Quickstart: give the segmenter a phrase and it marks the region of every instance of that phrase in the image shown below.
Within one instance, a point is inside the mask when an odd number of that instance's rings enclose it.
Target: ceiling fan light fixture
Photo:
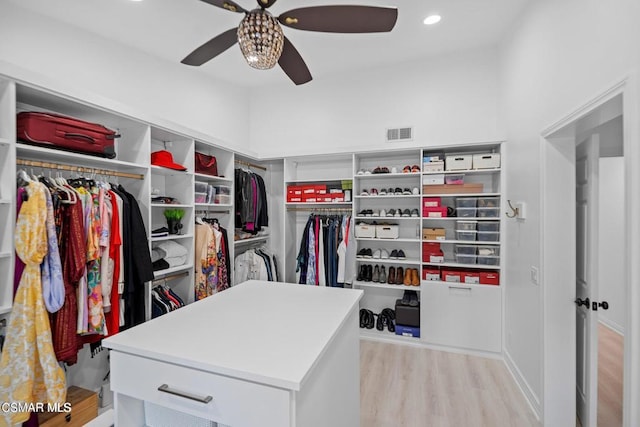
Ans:
[[[239,25],[237,33],[238,41],[240,48],[245,59],[250,66],[254,68],[264,70],[273,68],[277,63],[282,53],[284,42],[284,35],[282,29],[277,20],[267,11],[263,9],[255,9],[248,13]]]
[[[423,23],[426,25],[433,25],[441,21],[441,16],[436,14],[432,15],[431,15],[424,19]]]

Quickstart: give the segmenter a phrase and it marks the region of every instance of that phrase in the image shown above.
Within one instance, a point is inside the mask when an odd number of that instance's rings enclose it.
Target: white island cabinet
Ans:
[[[352,427],[360,425],[358,307],[363,291],[267,282],[249,281],[104,340],[103,345],[111,350],[111,387],[115,394],[115,425],[122,427],[156,425],[254,427]]]

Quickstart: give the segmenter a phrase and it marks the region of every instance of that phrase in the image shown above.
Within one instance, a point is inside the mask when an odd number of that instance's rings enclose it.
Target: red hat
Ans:
[[[164,150],[151,153],[151,164],[154,165],[172,169],[176,170],[185,171],[188,169],[182,165],[178,164],[173,161],[173,157],[171,152]]]

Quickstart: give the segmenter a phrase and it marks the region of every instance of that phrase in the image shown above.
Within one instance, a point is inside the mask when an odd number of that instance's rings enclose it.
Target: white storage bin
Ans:
[[[500,262],[500,257],[498,256],[477,256],[477,264],[484,265],[499,266]]]
[[[488,207],[486,208],[477,208],[477,216],[479,217],[483,217],[498,218],[500,213],[500,209],[496,207],[497,208],[492,208]]]
[[[440,185],[444,184],[445,175],[443,174],[434,174],[432,175],[423,175],[423,185]]]
[[[203,182],[195,181],[195,192],[199,193],[203,193],[207,192],[208,184],[205,182]]]
[[[475,255],[470,255],[456,254],[456,262],[463,264],[476,264],[476,260],[477,256]]]
[[[478,245],[477,248],[477,255],[482,256],[499,256],[500,254],[500,247],[498,246],[486,246]]]
[[[475,241],[476,239],[477,231],[464,231],[456,230],[456,236],[457,240],[466,241]]]
[[[473,154],[473,169],[492,169],[500,167],[500,153],[489,153],[485,154]]]
[[[376,225],[376,237],[382,239],[397,239],[399,236],[399,225]]]
[[[474,207],[470,208],[457,208],[456,210],[458,218],[459,217],[476,217],[476,209],[477,208]]]
[[[194,202],[196,203],[200,203],[202,204],[207,203],[207,193],[205,192],[201,192],[203,193],[196,192],[194,198]]]
[[[498,232],[479,232],[481,231],[477,232],[477,240],[479,241],[494,242],[498,242],[500,239],[500,233]]]
[[[477,247],[474,245],[455,245],[455,252],[456,254],[467,255],[476,255]]]
[[[478,199],[474,197],[469,197],[471,198],[457,198],[455,202],[456,204],[456,208],[473,208],[477,207]]]
[[[496,221],[481,221],[477,223],[477,230],[483,232],[499,232],[500,230],[500,222]]]
[[[500,207],[500,197],[496,196],[491,196],[489,197],[478,197],[477,200],[477,207],[480,208],[491,208]]]
[[[457,230],[464,231],[476,231],[476,230],[478,226],[478,221],[456,221],[456,226]]]
[[[444,171],[445,164],[444,161],[433,161],[429,162],[424,162],[423,165],[423,172],[435,172]]]
[[[455,155],[453,156],[446,156],[445,166],[447,171],[460,170],[468,170],[472,169],[473,155]]]
[[[374,225],[363,223],[361,223],[356,225],[355,232],[355,236],[358,238],[375,238],[376,236],[376,226]]]

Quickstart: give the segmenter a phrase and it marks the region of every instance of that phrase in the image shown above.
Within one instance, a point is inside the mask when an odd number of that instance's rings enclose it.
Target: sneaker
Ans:
[[[382,171],[381,167],[376,167],[373,171],[372,173],[374,174],[378,174],[382,173]]]
[[[402,217],[409,217],[411,216],[410,211],[409,209],[405,209],[402,213]]]
[[[371,248],[367,248],[366,250],[365,248],[365,255],[364,253],[365,258],[372,258],[372,250]]]
[[[377,210],[373,210],[375,211],[371,211],[371,216],[375,217],[379,217],[380,216],[380,212]]]
[[[364,175],[371,175],[371,171],[367,170],[364,170]]]
[[[386,217],[387,215],[386,211],[383,209],[381,209],[379,215],[382,217]]]
[[[363,169],[359,169],[361,170],[358,170],[356,174],[359,175],[363,175],[365,174],[365,170]]]
[[[398,252],[395,248],[391,253],[389,257],[391,259],[398,259]]]
[[[381,249],[380,259],[389,259],[389,252],[385,249]]]
[[[374,188],[373,187],[370,191],[370,195],[373,196],[378,196],[378,190]]]
[[[381,257],[381,251],[380,249],[376,249],[373,253],[372,257],[375,259],[380,259]]]
[[[387,216],[389,217],[393,217],[395,215],[396,211],[395,209],[391,209],[387,212]]]
[[[405,188],[402,193],[404,195],[411,195],[412,193],[410,189],[409,188]]]
[[[417,165],[413,165],[411,168],[411,172],[414,173],[419,173],[421,170],[419,166]]]
[[[360,194],[362,196],[369,196],[369,192],[365,189],[363,189]]]
[[[418,188],[416,187],[415,186],[412,190],[412,194],[415,195],[419,195],[419,193],[420,193]]]
[[[373,216],[373,210],[369,209],[364,211],[365,212],[365,216],[369,217]]]
[[[418,209],[412,209],[410,213],[410,216],[413,217],[418,217],[419,215]]]
[[[395,187],[394,194],[397,195],[402,195],[403,193],[402,194],[402,189],[398,187],[396,189]]]
[[[379,283],[384,283],[387,281],[387,277],[384,266],[381,266],[379,277]]]
[[[386,196],[387,194],[386,188],[385,190],[384,188],[380,190],[379,193],[380,196]]]
[[[358,257],[356,258],[365,258],[366,250],[364,247],[363,249],[359,250],[356,256]],[[359,278],[358,280],[360,280]]]
[[[411,171],[411,166],[407,165],[403,167],[403,173],[410,173]]]
[[[391,169],[391,173],[398,173],[398,171],[397,167],[392,167]]]
[[[402,216],[402,212],[401,209],[398,209],[395,213],[394,217],[395,216],[396,217],[400,217]]]
[[[394,195],[394,189],[392,188],[388,188],[387,192],[389,196],[390,195]]]
[[[366,216],[367,212],[367,210],[363,210],[359,212],[357,216],[362,217]]]
[[[406,256],[403,250],[398,250],[397,255],[397,259],[406,259]]]

